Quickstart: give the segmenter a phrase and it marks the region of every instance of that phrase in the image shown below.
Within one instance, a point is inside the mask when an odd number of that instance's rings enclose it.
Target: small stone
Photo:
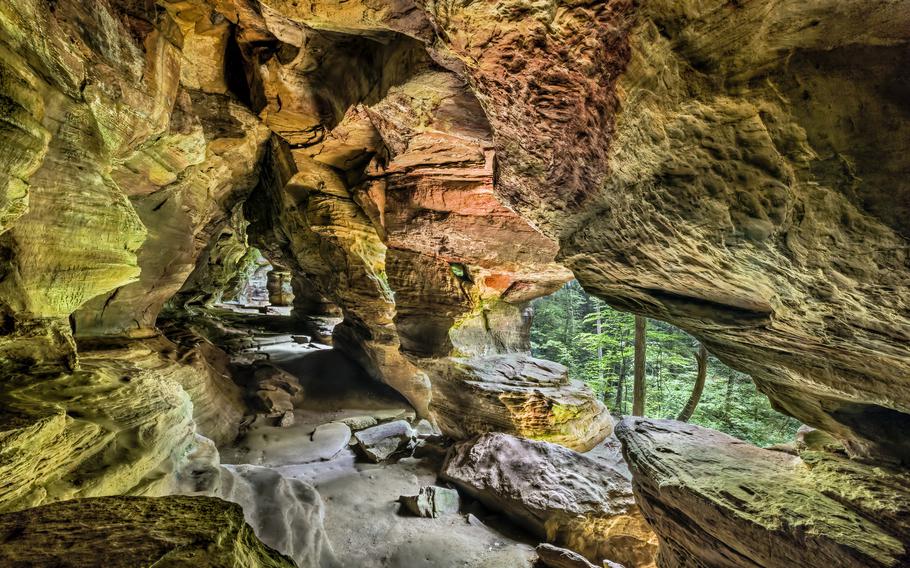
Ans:
[[[418,495],[408,496],[401,496],[399,500],[407,510],[417,516],[435,518],[442,514],[458,512],[460,501],[459,496],[456,490],[435,486],[420,487]]]
[[[473,514],[470,513],[466,515],[466,521],[469,525],[479,527],[486,527],[481,520]]]
[[[281,417],[278,425],[283,428],[291,427],[295,422],[295,416],[293,411],[286,411]]]
[[[420,419],[417,423],[414,428],[417,437],[424,438],[441,435],[441,433],[432,423],[425,419]]]

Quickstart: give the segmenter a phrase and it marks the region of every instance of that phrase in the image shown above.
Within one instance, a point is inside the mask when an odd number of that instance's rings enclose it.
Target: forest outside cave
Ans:
[[[612,308],[603,301],[587,293],[577,281],[572,280],[551,295],[535,299],[532,303],[534,313],[530,333],[532,354],[536,357],[558,362],[567,367],[571,379],[582,381],[592,388],[615,417],[629,415],[632,409],[635,336],[635,315]],[[774,410],[766,396],[759,392],[749,375],[734,370],[709,354],[704,388],[689,422],[721,431],[759,446],[768,446],[792,441],[800,425],[798,420]],[[646,332],[646,362],[645,369],[646,399],[645,416],[661,419],[676,419],[691,396],[697,375],[698,340],[677,327],[662,321],[648,318]]]

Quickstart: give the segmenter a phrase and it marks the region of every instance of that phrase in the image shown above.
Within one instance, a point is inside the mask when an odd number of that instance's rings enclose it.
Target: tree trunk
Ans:
[[[620,371],[618,375],[618,379],[615,406],[617,414],[623,415],[624,391],[625,367],[623,362],[620,366]]]
[[[707,369],[708,354],[706,349],[703,344],[699,344],[699,349],[696,355],[697,367],[697,375],[694,387],[689,399],[677,418],[677,420],[685,422],[689,420],[693,414],[701,397],[705,382]]]
[[[632,415],[636,416],[643,416],[645,412],[646,386],[645,381],[646,345],[646,317],[635,315],[634,370],[633,401]]]
[[[603,347],[601,339],[602,330],[601,311],[599,305],[599,303],[595,302],[596,316],[596,332],[598,337],[597,342],[597,354],[599,382],[598,384],[603,384],[604,377],[603,354]]]
[[[616,412],[621,415],[624,415],[624,385],[626,369],[625,340],[625,332],[624,329],[620,336],[619,347],[619,354],[620,358],[616,399]]]
[[[658,351],[656,361],[656,370],[655,374],[658,392],[657,416],[660,417],[663,415],[663,402],[666,398],[664,390],[664,384],[662,378],[662,357],[663,347],[660,341],[658,341]]]

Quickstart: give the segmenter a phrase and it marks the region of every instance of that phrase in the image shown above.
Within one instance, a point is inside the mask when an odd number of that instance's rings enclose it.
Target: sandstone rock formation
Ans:
[[[273,365],[261,364],[255,367],[249,387],[256,410],[270,417],[280,417],[288,413],[292,413],[295,407],[303,398],[305,394],[296,377]]]
[[[449,435],[461,439],[488,432],[503,432],[559,444],[578,451],[588,451],[612,432],[612,422],[604,407],[587,385],[569,382],[565,366],[518,354],[444,360],[433,369],[433,395],[431,409],[441,429]]]
[[[221,466],[220,483],[215,492],[218,497],[241,505],[247,522],[253,527],[257,536],[264,543],[292,558],[298,567],[329,568],[338,568],[331,545],[328,541],[323,527],[324,509],[322,498],[310,484],[296,479],[289,479],[268,468],[245,465],[241,466]]]
[[[630,568],[655,566],[656,538],[642,517],[633,499],[630,481],[618,472],[562,446],[493,433],[458,444],[449,455],[441,473],[441,478],[454,484],[490,508],[514,519],[539,538],[582,554],[592,562],[600,563],[602,559],[617,560]]]
[[[570,550],[557,547],[547,543],[543,543],[536,547],[540,562],[545,566],[552,568],[598,568],[582,556]],[[608,567],[613,568],[613,566]]]
[[[415,434],[407,420],[395,420],[360,430],[353,435],[354,446],[362,456],[375,463],[388,459],[398,452],[404,450],[412,444]]]
[[[70,500],[0,516],[0,556],[11,565],[28,566],[105,566],[113,568],[157,565],[231,568],[239,566],[254,568],[294,568],[292,560],[263,544],[244,521],[243,512],[239,506],[216,498],[170,496],[161,498],[115,497]]]
[[[632,474],[636,498],[646,519],[660,537],[659,566],[714,566],[747,567],[796,565],[808,567],[901,566],[910,562],[908,547],[910,508],[910,480],[906,473],[865,466],[844,457],[817,450],[802,454],[804,458],[758,448],[719,432],[670,420],[627,418],[616,429]]]
[[[202,341],[171,345],[155,331],[162,306],[211,305],[235,285],[258,247],[273,266],[289,273],[298,318],[341,311],[333,342],[410,400],[416,411],[456,438],[498,429],[585,449],[609,432],[608,417],[592,395],[569,384],[554,369],[527,359],[528,302],[576,276],[586,289],[617,307],[669,321],[693,333],[726,364],[750,373],[778,409],[835,436],[855,462],[831,452],[801,447],[801,461],[718,442],[735,478],[754,468],[758,485],[776,475],[819,492],[820,515],[836,502],[893,538],[905,537],[905,471],[910,461],[910,309],[908,225],[910,11],[904,2],[611,0],[562,3],[486,0],[473,2],[189,0],[16,1],[0,3],[0,367],[1,375],[0,509],[11,510],[71,496],[166,492],[200,431],[220,442],[233,437],[244,410],[218,350]],[[850,531],[813,542],[819,553],[882,563],[900,556],[878,535],[858,549]],[[701,552],[702,526],[683,544],[654,509],[667,560]],[[779,552],[796,546],[793,534],[758,515],[751,544],[780,538]],[[708,496],[734,522],[749,498],[724,499],[703,488],[681,494]],[[665,469],[640,456],[640,493]],[[898,468],[885,479],[863,463]],[[730,562],[767,552],[750,547]],[[874,489],[888,496],[877,501],[861,494]],[[762,484],[771,504],[780,495]]]
[[[151,360],[153,373],[136,373],[128,358],[84,362],[84,368],[74,373],[32,382],[20,379],[17,384],[5,384],[3,392],[3,443],[0,450],[0,510],[15,510],[61,499],[121,494],[168,493],[171,481],[167,474],[175,472],[195,442],[195,427],[192,401],[178,382],[158,375],[159,355],[146,351],[137,353],[142,363]]]

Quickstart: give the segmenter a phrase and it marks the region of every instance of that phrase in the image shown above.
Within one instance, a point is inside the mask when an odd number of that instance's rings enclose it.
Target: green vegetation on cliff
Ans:
[[[558,362],[568,367],[571,378],[585,382],[593,388],[614,414],[631,414],[634,340],[634,315],[616,310],[586,293],[576,281],[572,281],[552,295],[534,301],[534,316],[531,332],[532,351],[534,356]],[[706,384],[699,403],[691,419],[693,423],[716,429],[761,446],[793,440],[799,421],[773,411],[767,398],[758,391],[749,376],[728,367],[712,356],[709,360]],[[647,325],[646,381],[647,387],[646,416],[658,418],[675,418],[688,400],[696,379],[698,340],[668,323],[648,319]]]

